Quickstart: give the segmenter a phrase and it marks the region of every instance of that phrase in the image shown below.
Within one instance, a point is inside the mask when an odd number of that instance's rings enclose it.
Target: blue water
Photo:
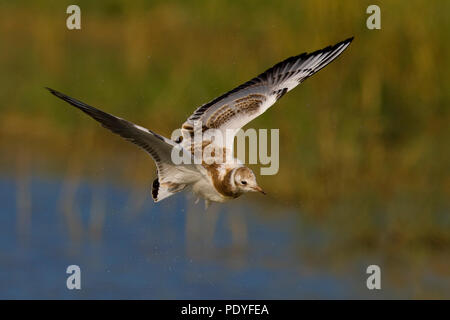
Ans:
[[[303,255],[306,245],[323,238],[320,232],[305,226],[297,212],[283,208],[269,215],[263,204],[259,205],[243,199],[228,205],[213,205],[206,213],[202,203],[196,205],[182,193],[157,204],[152,202],[147,191],[140,195],[143,201],[137,210],[131,209],[136,190],[126,190],[113,185],[101,185],[82,181],[77,188],[70,206],[74,207],[71,223],[64,212],[62,202],[64,186],[63,181],[33,177],[29,185],[31,200],[31,218],[28,225],[20,226],[16,206],[17,188],[15,180],[7,178],[0,179],[0,299],[52,299],[241,299],[276,299],[374,297],[381,296],[365,290],[365,275],[356,273],[336,273],[332,266],[312,267]],[[81,290],[68,290],[66,286],[66,267],[74,264],[81,268]],[[92,213],[96,210],[104,214],[97,232],[92,232]],[[92,209],[93,198],[103,195],[103,209]],[[70,231],[70,223],[79,225],[79,231]],[[391,296],[385,292],[382,296]]]

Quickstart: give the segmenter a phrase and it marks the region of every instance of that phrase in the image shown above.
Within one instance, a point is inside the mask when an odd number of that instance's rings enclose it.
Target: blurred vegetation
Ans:
[[[28,154],[37,170],[59,175],[74,158],[83,163],[82,174],[93,177],[115,173],[123,182],[148,189],[155,169],[144,153],[114,137],[80,113],[68,108],[42,88],[49,86],[167,136],[184,121],[197,106],[248,80],[277,62],[289,56],[322,48],[354,35],[355,41],[339,59],[280,100],[275,107],[248,126],[258,128],[280,128],[280,172],[275,176],[258,177],[271,196],[270,200],[296,207],[309,218],[336,228],[336,232],[366,247],[416,245],[444,249],[450,246],[449,219],[450,170],[449,141],[450,64],[448,36],[450,32],[450,1],[394,1],[381,3],[382,30],[366,29],[366,9],[373,1],[145,1],[84,1],[75,2],[81,7],[82,30],[72,32],[65,27],[66,9],[74,1],[20,1],[0,2],[0,143],[2,149],[1,166],[8,173],[20,154]]]

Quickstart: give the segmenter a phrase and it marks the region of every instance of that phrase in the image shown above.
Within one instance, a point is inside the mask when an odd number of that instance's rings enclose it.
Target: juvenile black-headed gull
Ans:
[[[258,184],[252,170],[233,157],[223,157],[232,154],[233,146],[233,138],[237,131],[249,122],[263,113],[286,93],[336,59],[349,45],[354,37],[311,53],[304,53],[287,59],[275,65],[258,76],[215,99],[199,107],[195,111],[182,126],[180,137],[174,141],[135,124],[102,111],[50,88],[47,88],[51,93],[86,113],[111,131],[136,144],[148,152],[155,162],[157,169],[157,176],[152,185],[152,199],[157,202],[189,187],[200,197],[204,198],[207,206],[209,201],[222,202],[236,198],[247,192],[264,192]],[[200,142],[200,150],[212,145],[222,150],[221,161],[207,161],[203,158],[199,161],[195,161],[196,144],[194,137],[198,127],[202,133],[211,129],[221,131],[226,140],[204,139]],[[193,161],[174,162],[173,157],[178,151]],[[213,152],[210,156],[218,158]]]

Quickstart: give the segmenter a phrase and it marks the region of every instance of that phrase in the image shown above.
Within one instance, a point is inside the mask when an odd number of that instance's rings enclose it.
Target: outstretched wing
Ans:
[[[188,119],[182,126],[182,131],[185,138],[191,137],[198,126],[201,126],[203,132],[209,129],[220,129],[225,137],[227,129],[231,130],[227,133],[228,138],[231,131],[232,138],[239,129],[252,120],[263,113],[287,92],[291,90],[306,79],[320,70],[335,59],[346,49],[353,39],[353,37],[336,44],[311,53],[303,53],[297,56],[291,57],[275,65],[258,76],[215,99],[199,107]],[[226,146],[231,149],[233,142],[227,139]]]
[[[108,129],[142,148],[150,154],[156,164],[160,183],[167,181],[174,182],[178,182],[179,175],[180,171],[185,179],[189,174],[196,175],[196,167],[193,165],[174,165],[172,161],[171,154],[174,147],[180,148],[175,142],[151,131],[147,129],[120,118],[107,113],[68,96],[53,89],[47,88],[52,94],[74,106],[90,116],[102,124],[102,126]],[[191,153],[186,151],[186,153]]]

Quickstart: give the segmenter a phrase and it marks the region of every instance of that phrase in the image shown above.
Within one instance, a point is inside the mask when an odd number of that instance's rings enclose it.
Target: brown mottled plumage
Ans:
[[[223,179],[220,175],[220,171],[219,164],[214,164],[210,165],[204,165],[206,168],[212,180],[213,185],[216,189],[222,196],[232,198],[236,198],[242,194],[233,187],[232,181],[232,177],[233,169],[230,168],[226,169],[226,173],[224,174]]]

